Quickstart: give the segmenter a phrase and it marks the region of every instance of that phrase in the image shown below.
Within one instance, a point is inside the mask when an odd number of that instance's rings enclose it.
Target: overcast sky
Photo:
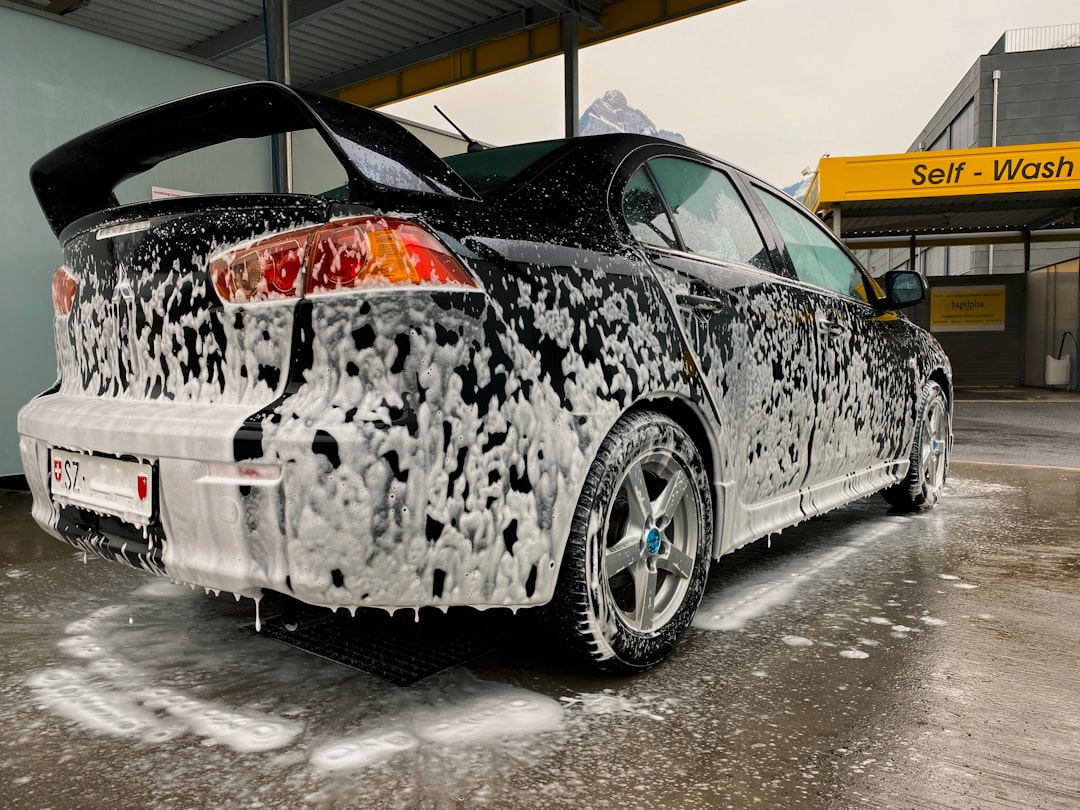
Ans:
[[[904,152],[972,64],[1008,29],[1080,23],[1080,3],[1075,0],[746,0],[738,4],[582,50],[579,56],[581,111],[610,88],[624,91],[630,105],[644,111],[658,127],[683,133],[689,144],[737,164],[780,186],[791,184],[823,154],[842,155]],[[446,129],[431,105],[437,103],[472,137],[496,145],[563,136],[562,58],[555,58],[387,106],[385,111]]]

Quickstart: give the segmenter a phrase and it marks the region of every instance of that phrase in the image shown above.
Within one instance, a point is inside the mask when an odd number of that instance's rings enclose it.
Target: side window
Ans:
[[[643,166],[633,175],[624,192],[622,207],[624,218],[634,237],[641,243],[672,248],[678,247],[678,242],[660,196]]]
[[[647,165],[674,219],[675,238],[669,247],[676,247],[680,243],[688,251],[714,258],[752,265],[765,270],[773,270],[764,243],[750,214],[731,181],[723,172],[700,163],[685,159],[665,157],[653,159]],[[635,233],[644,242],[658,244],[656,237],[643,237]],[[638,175],[646,173],[643,168]]]
[[[756,186],[755,190],[768,210],[786,245],[797,275],[800,280],[840,293],[868,301],[864,278],[860,268],[831,238],[821,225],[810,214],[772,193]]]
[[[648,163],[674,217],[676,226],[687,250],[714,258],[754,265],[762,269],[772,270],[763,241],[751,216],[729,178],[721,171],[693,161],[676,158],[658,158]]]

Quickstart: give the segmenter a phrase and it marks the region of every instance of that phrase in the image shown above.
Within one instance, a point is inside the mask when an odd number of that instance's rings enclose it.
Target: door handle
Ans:
[[[714,311],[722,310],[728,303],[726,294],[720,298],[690,294],[677,294],[676,301],[680,307],[705,314]]]
[[[846,327],[843,322],[830,315],[819,315],[815,317],[816,324],[819,332],[832,336],[839,336],[847,331]]]

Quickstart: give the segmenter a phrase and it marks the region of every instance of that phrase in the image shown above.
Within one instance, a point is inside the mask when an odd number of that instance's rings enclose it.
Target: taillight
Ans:
[[[401,284],[477,286],[458,260],[430,233],[417,223],[406,220],[378,217],[361,217],[335,221],[321,227],[284,233],[221,254],[211,261],[211,274],[215,287],[223,301],[238,303],[335,292],[364,286]]]
[[[52,297],[55,313],[59,316],[67,316],[71,311],[77,288],[77,280],[66,267],[61,266],[53,273],[52,290]]]
[[[318,234],[306,286],[307,292],[323,292],[355,287],[363,271],[372,262],[372,253],[367,234],[361,222],[353,225],[330,225]]]
[[[237,303],[259,300],[271,300],[296,296],[302,293],[302,285],[298,285],[304,266],[306,249],[311,237],[318,229],[306,229],[280,235],[229,251],[211,261],[211,276],[216,289],[223,300]]]
[[[361,218],[333,223],[325,227],[317,234],[307,286],[308,293],[330,292],[345,287],[351,288],[361,285],[401,284],[448,284],[476,286],[454,256],[430,233],[414,222],[385,218]]]

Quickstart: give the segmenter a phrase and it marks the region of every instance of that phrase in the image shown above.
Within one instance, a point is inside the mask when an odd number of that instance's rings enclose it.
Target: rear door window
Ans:
[[[648,164],[665,199],[686,250],[712,258],[752,265],[765,270],[772,270],[764,243],[751,215],[732,182],[721,170],[691,160],[669,157],[654,159]]]

